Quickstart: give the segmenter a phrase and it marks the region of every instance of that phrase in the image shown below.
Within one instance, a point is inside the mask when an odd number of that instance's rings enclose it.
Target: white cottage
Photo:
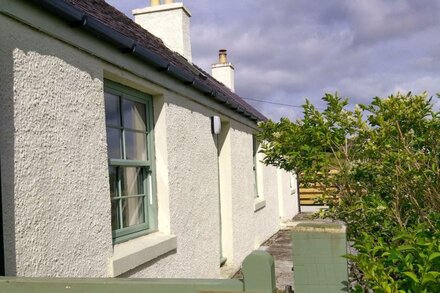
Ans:
[[[0,254],[6,275],[17,276],[98,277],[147,277],[216,278],[236,270],[246,255],[279,230],[280,222],[294,216],[297,211],[296,195],[292,191],[289,173],[262,165],[255,136],[258,121],[265,120],[264,116],[234,93],[233,66],[227,60],[225,51],[221,51],[218,64],[213,65],[213,75],[218,81],[192,63],[189,35],[190,11],[181,3],[152,1],[153,6],[135,10],[135,22],[102,0],[0,0],[0,91],[1,237]]]

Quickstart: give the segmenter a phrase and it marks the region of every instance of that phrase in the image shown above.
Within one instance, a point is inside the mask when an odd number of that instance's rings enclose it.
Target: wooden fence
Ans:
[[[0,292],[9,293],[121,293],[187,293],[242,292],[265,293],[272,293],[276,290],[275,281],[275,273],[273,257],[266,252],[262,251],[253,251],[244,261],[242,266],[243,280],[217,279],[124,279],[120,278],[108,279],[84,279],[40,278],[30,278],[0,277]]]
[[[324,195],[325,191],[334,191],[336,190],[336,186],[326,186],[321,183],[317,182],[313,184],[306,186],[305,186],[300,182],[299,188],[300,200],[300,205],[303,206],[320,206],[323,204],[316,200],[319,198],[324,198]],[[335,170],[333,170],[329,172],[332,175],[337,173],[339,171]]]

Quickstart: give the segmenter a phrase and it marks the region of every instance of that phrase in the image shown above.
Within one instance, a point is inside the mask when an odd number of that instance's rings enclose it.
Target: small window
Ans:
[[[258,174],[257,168],[258,158],[257,159],[259,144],[255,135],[252,136],[253,140],[253,164],[254,182],[254,197],[257,198],[259,197]]]
[[[152,102],[151,97],[145,94],[106,80],[105,85],[105,105],[110,187],[110,196],[112,212],[112,219],[113,241],[117,243],[155,231],[157,226],[156,213],[156,200],[154,192],[154,174],[153,139]]]

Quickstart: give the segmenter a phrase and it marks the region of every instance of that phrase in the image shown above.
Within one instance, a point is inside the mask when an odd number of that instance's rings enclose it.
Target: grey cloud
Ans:
[[[407,0],[396,1],[392,0],[355,0],[346,2],[350,12],[350,17],[354,25],[356,36],[356,42],[361,43],[366,43],[382,41],[387,39],[399,37],[406,37],[411,34],[427,28],[431,26],[439,24],[439,2],[430,0],[421,0],[417,1]]]
[[[352,103],[364,103],[376,95],[385,96],[397,90],[428,91],[432,94],[439,92],[440,41],[437,36],[440,29],[440,0],[319,0],[286,0],[270,1],[256,0],[226,1],[185,0],[193,15],[192,24],[193,58],[196,63],[209,72],[211,64],[216,62],[218,49],[225,48],[229,50],[229,58],[236,68],[236,90],[241,96],[281,103],[297,105],[303,103],[306,96],[320,107],[323,93],[338,91],[339,95],[352,97]],[[285,115],[292,119],[302,114],[300,109],[249,101],[265,114],[275,119]],[[148,0],[117,1],[108,0],[127,13],[131,13],[131,9],[148,5]]]
[[[106,0],[106,2],[115,7],[119,10],[125,13],[127,16],[132,17],[132,10],[138,8],[145,7],[149,5],[149,1],[147,0]]]

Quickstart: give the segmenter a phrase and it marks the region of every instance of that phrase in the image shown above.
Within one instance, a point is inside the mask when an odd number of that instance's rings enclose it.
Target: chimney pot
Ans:
[[[227,59],[227,50],[225,49],[220,49],[219,52],[219,64],[226,64],[228,62]]]
[[[151,0],[151,6],[156,6],[160,5],[160,0]]]

